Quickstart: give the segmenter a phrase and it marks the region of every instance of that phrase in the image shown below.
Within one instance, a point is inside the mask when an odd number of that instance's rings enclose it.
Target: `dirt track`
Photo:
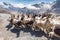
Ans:
[[[8,19],[10,15],[8,14],[0,14],[0,40],[49,40],[48,36],[43,32],[41,31],[36,31],[28,30],[27,28],[20,30],[22,29],[18,30],[13,28],[9,26],[9,22],[6,20]],[[58,40],[59,39],[60,40],[58,37],[58,39],[56,38],[52,39],[54,40]],[[50,40],[52,40],[51,38]]]

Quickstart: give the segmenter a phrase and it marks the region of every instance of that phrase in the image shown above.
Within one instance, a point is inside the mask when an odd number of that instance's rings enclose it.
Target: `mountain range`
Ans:
[[[9,11],[9,12],[17,12],[17,13],[34,13],[34,14],[40,14],[40,13],[43,13],[46,12],[47,10],[54,10],[55,11],[54,9],[56,9],[55,5],[56,6],[56,3],[55,4],[54,3],[51,4],[51,3],[44,3],[44,2],[38,3],[38,4],[32,4],[32,5],[22,5],[22,4],[10,4],[10,3],[6,3],[6,2],[0,2],[0,13],[1,13],[1,10],[3,12],[3,11]],[[54,8],[55,7],[55,8]]]

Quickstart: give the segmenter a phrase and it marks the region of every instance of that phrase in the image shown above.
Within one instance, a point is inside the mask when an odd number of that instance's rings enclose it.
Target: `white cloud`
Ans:
[[[32,4],[25,5],[21,3],[17,4],[13,4],[14,7],[17,7],[22,8],[27,7],[29,9],[38,9],[40,8],[35,8],[37,7],[30,5]]]
[[[51,4],[54,2],[49,2]]]
[[[18,4],[13,4],[14,7],[18,7],[21,8],[25,7],[25,5],[20,3]]]

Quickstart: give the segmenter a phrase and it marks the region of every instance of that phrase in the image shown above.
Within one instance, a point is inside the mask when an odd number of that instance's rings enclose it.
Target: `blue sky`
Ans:
[[[41,2],[45,2],[50,3],[48,2],[53,2],[55,0],[0,0],[0,2],[3,2],[12,3],[16,4],[15,3],[19,4],[17,3],[28,4],[33,4]]]

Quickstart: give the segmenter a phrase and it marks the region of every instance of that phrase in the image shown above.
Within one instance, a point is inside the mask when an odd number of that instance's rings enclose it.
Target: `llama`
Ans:
[[[49,16],[48,18],[47,16],[42,18],[42,16],[38,17],[37,15],[35,18],[35,21],[33,25],[33,28],[36,28],[34,29],[32,30],[34,30],[37,28],[38,28],[45,32],[45,33],[50,32],[51,27],[53,27],[53,23],[52,25],[50,22]]]
[[[60,37],[60,21],[58,16],[56,19],[55,18],[53,22],[55,26],[53,28],[51,32],[49,32],[49,37],[54,37],[52,36],[59,37]]]

